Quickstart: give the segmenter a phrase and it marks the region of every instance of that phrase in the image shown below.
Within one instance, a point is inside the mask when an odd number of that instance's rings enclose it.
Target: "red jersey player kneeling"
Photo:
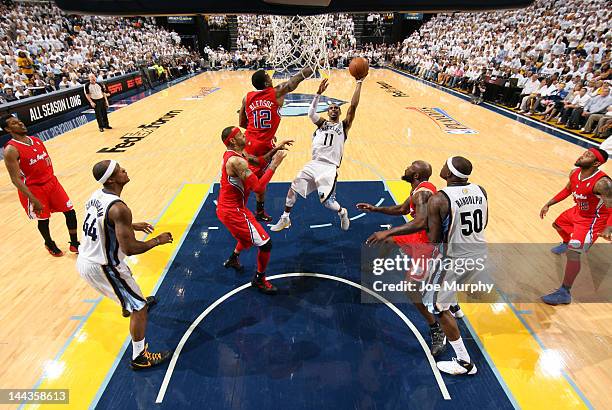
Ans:
[[[600,235],[607,240],[612,240],[612,179],[598,168],[608,160],[607,152],[598,148],[591,148],[582,154],[575,164],[578,168],[571,171],[568,185],[552,199],[545,204],[540,213],[541,219],[547,214],[549,207],[572,195],[576,205],[562,213],[554,222],[553,226],[562,238],[563,243],[552,249],[553,253],[559,254],[567,252],[567,259],[564,278],[562,285],[558,290],[541,298],[544,302],[551,305],[567,304],[571,303],[570,289],[580,270],[580,253],[586,252]]]
[[[60,212],[64,213],[70,237],[70,252],[78,253],[79,242],[77,236],[77,219],[72,203],[54,173],[51,159],[42,141],[34,136],[27,136],[27,129],[23,122],[10,115],[0,116],[0,127],[12,137],[4,147],[4,161],[13,184],[18,190],[19,199],[29,218],[38,220],[38,229],[44,239],[46,248],[51,255],[58,257],[64,255],[51,238],[49,227],[49,220],[51,213]]]
[[[251,284],[260,291],[267,294],[274,294],[278,290],[265,278],[265,272],[269,261],[272,244],[269,235],[246,206],[250,192],[262,193],[276,170],[287,154],[283,151],[287,145],[291,145],[293,141],[284,141],[263,156],[255,157],[243,152],[246,142],[244,134],[236,127],[226,127],[222,133],[222,140],[228,149],[223,156],[222,174],[217,209],[217,215],[220,221],[225,225],[237,242],[234,252],[224,264],[225,268],[233,268],[240,272],[244,270],[239,261],[240,252],[253,246],[258,247],[257,264],[257,270],[252,280]],[[249,164],[257,165],[270,162],[265,172],[258,178],[249,168]]]

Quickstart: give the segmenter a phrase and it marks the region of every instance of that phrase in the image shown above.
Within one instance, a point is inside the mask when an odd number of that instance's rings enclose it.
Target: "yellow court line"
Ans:
[[[517,404],[524,409],[538,408],[567,409],[589,408],[560,371],[551,373],[547,368],[547,354],[531,333],[521,322],[507,303],[464,303],[461,307],[485,350],[499,374],[510,390]],[[405,200],[410,195],[410,185],[402,181],[385,181],[396,202]]]
[[[70,403],[61,407],[64,408],[84,409],[89,407],[121,351],[125,341],[129,334],[129,319],[121,317],[121,309],[118,304],[107,298],[103,298],[90,315],[61,356],[52,366],[55,371],[41,382],[37,389],[70,389]],[[145,295],[151,294],[181,242],[201,204],[209,192],[210,184],[185,184],[161,217],[155,227],[156,232],[171,232],[176,240],[171,244],[157,247],[146,253],[129,259],[129,264],[136,280]],[[120,362],[118,366],[129,365]],[[33,404],[30,408],[39,408]],[[79,273],[74,272],[75,279]]]

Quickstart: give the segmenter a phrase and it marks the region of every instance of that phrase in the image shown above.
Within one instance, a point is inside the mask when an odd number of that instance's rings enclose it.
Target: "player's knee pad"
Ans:
[[[268,240],[265,244],[258,248],[263,252],[270,252],[272,248],[272,241],[270,240]]]

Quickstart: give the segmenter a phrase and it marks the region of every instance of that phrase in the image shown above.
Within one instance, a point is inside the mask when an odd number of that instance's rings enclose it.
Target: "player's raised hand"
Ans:
[[[375,208],[373,205],[366,203],[358,203],[356,206],[358,209],[363,210],[367,212],[373,212]]]
[[[282,150],[286,150],[287,148],[288,147],[293,145],[294,141],[295,140],[283,140],[277,147],[279,151]]]
[[[153,232],[154,228],[152,225],[146,222],[139,222],[137,223],[133,223],[132,226],[135,231],[137,231],[144,232],[148,234]]]
[[[274,155],[272,159],[271,165],[273,168],[274,169],[280,165],[286,156],[287,155],[286,151],[282,150],[283,151],[279,151],[275,154]]]
[[[323,79],[320,84],[317,93],[318,94],[320,95],[324,93],[328,86],[328,79]]]
[[[543,206],[540,212],[540,218],[543,219],[546,215],[549,209],[549,207],[547,204]]]
[[[174,242],[173,241],[173,238],[171,233],[169,232],[165,232],[156,237],[159,242],[159,245],[170,243]]]

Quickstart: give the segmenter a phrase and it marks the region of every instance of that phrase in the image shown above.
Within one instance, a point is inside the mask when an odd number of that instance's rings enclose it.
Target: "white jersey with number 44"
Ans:
[[[122,202],[119,196],[101,189],[94,192],[86,204],[86,212],[83,221],[81,243],[79,247],[78,261],[83,262],[103,265],[118,266],[126,256],[120,249],[113,224],[108,218],[108,210],[115,203]]]
[[[344,125],[342,121],[337,123],[326,121],[313,133],[312,148],[312,159],[314,160],[332,164],[339,167],[342,160],[346,134],[344,130]]]

